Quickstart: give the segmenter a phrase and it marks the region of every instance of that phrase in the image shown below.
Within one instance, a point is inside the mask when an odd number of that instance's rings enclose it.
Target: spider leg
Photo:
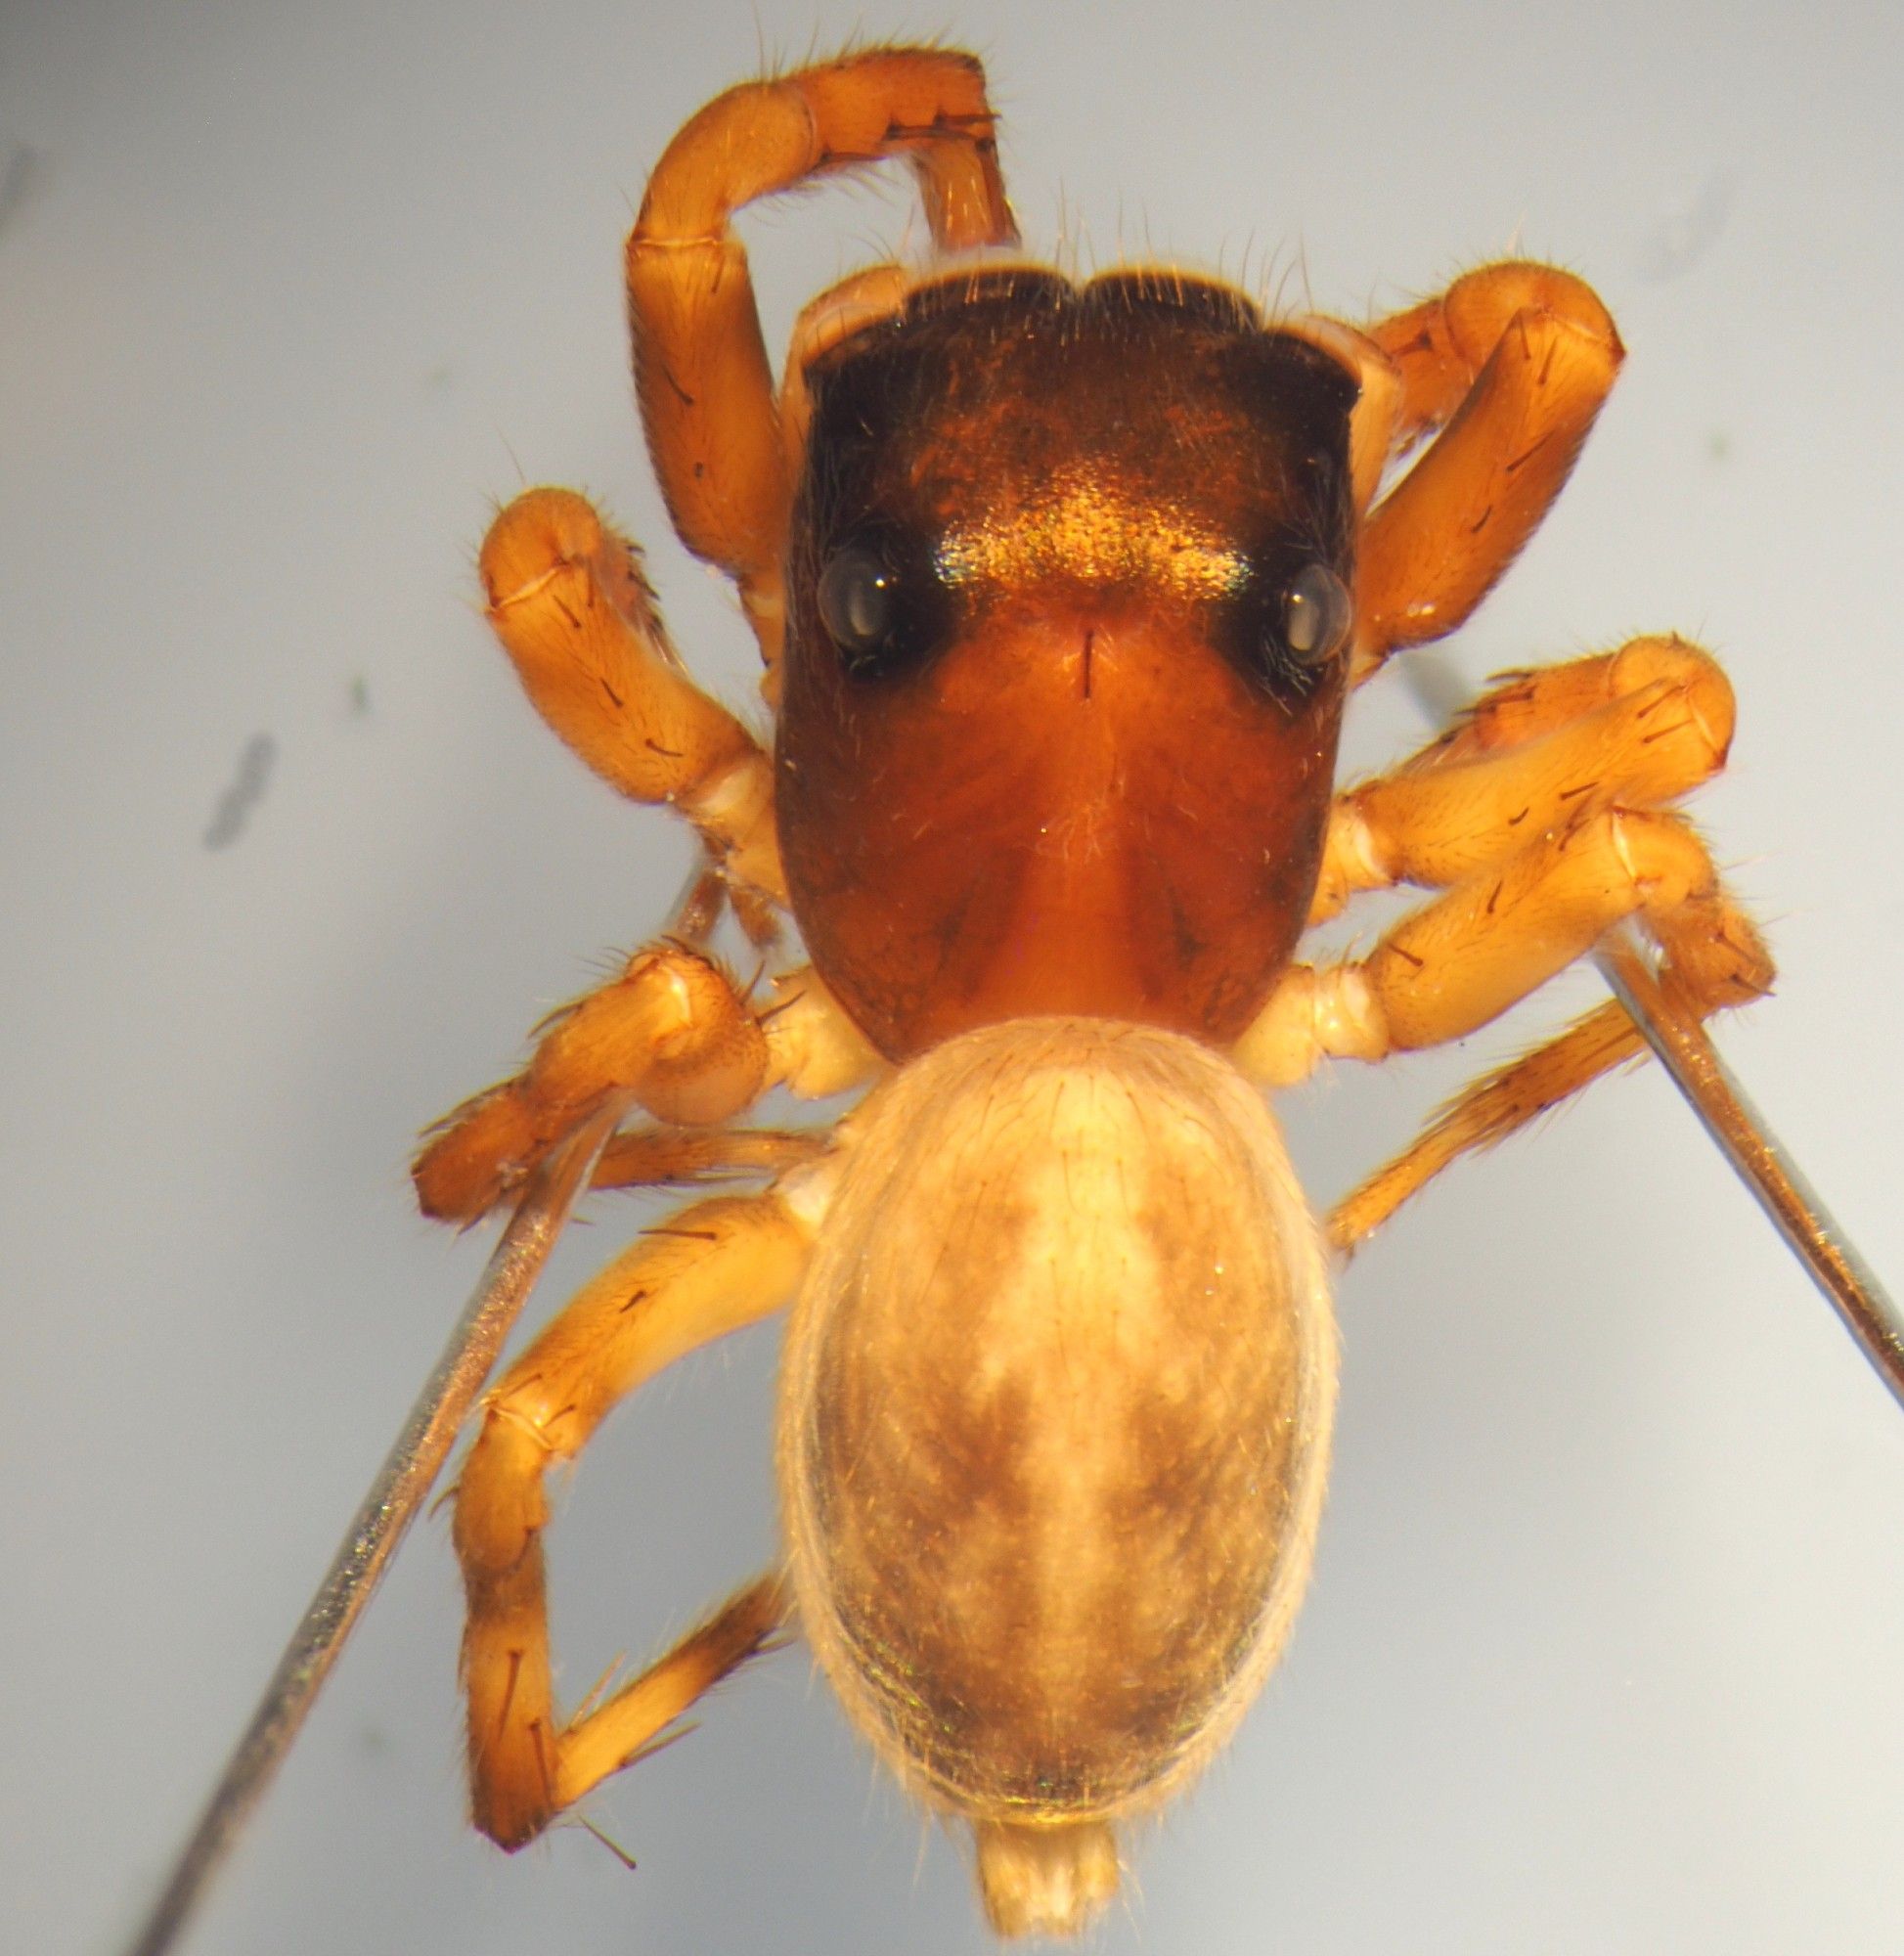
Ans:
[[[569,490],[541,487],[517,498],[500,512],[478,556],[489,619],[533,705],[555,734],[596,773],[633,800],[670,803],[693,822],[724,873],[738,888],[783,905],[785,893],[773,823],[771,765],[760,744],[732,714],[694,685],[669,639],[636,547],[606,524],[586,499]]]
[[[637,389],[655,468],[675,526],[688,548],[733,575],[771,671],[777,661],[785,608],[780,565],[792,486],[745,251],[729,223],[737,207],[810,179],[902,156],[912,164],[935,248],[947,252],[1017,240],[997,168],[993,117],[978,62],[948,50],[879,48],[777,79],[744,84],[717,98],[683,127],[652,175],[625,254]]]
[[[1764,994],[1773,965],[1749,918],[1724,889],[1704,846],[1680,817],[1660,811],[1722,767],[1732,728],[1731,690],[1708,654],[1672,638],[1637,640],[1617,651],[1515,678],[1480,702],[1459,727],[1387,776],[1349,791],[1337,801],[1315,916],[1331,915],[1351,892],[1410,880],[1448,892],[1405,918],[1363,959],[1326,967],[1293,966],[1234,1054],[1245,1073],[1274,1084],[1301,1078],[1322,1053],[1369,1059],[1464,1036],[1535,989],[1628,916],[1641,920],[1663,951],[1661,980],[1678,1005],[1698,1018]],[[1459,1154],[1493,1142],[1645,1048],[1619,1006],[1611,1003],[1463,1093],[1409,1149],[1340,1205],[1329,1222],[1333,1241],[1349,1249]]]
[[[622,1131],[604,1148],[590,1181],[595,1188],[627,1188],[698,1183],[777,1173],[822,1154],[830,1142],[824,1131],[723,1128],[710,1131],[661,1127],[644,1127]]]
[[[430,1132],[412,1166],[422,1212],[439,1220],[473,1222],[511,1194],[534,1166],[610,1093],[631,1094],[646,1112],[667,1123],[708,1128],[734,1118],[772,1086],[784,1085],[799,1097],[820,1098],[865,1081],[883,1064],[817,978],[804,968],[775,978],[776,1000],[757,1014],[721,964],[688,946],[668,942],[639,950],[616,979],[562,1007],[544,1022],[535,1053],[521,1073],[464,1103]]]
[[[1732,934],[1740,914],[1723,893],[1706,850],[1682,817],[1616,808],[1595,811],[1542,835],[1458,884],[1386,932],[1367,957],[1324,966],[1293,965],[1235,1051],[1244,1072],[1277,1085],[1301,1077],[1319,1055],[1369,1060],[1461,1039],[1496,1017],[1593,948],[1606,931],[1630,918],[1642,919],[1662,942],[1681,934],[1688,916],[1709,917]]]
[[[1713,777],[1724,765],[1737,717],[1731,686],[1711,655],[1675,636],[1636,638],[1616,650],[1512,676],[1472,705],[1451,729],[1390,773],[1340,793],[1333,803],[1310,924],[1332,917],[1357,893],[1404,882],[1444,888],[1499,857],[1516,839],[1537,834],[1592,807],[1657,808],[1677,800]]]
[[[1332,1210],[1325,1226],[1335,1247],[1350,1252],[1439,1173],[1464,1154],[1491,1146],[1606,1074],[1648,1055],[1648,1042],[1619,1002],[1608,1000],[1551,1040],[1475,1082],[1439,1113],[1411,1145],[1357,1186]],[[1683,1017],[1697,1021],[1766,995],[1775,975],[1771,959],[1749,917],[1721,891],[1714,900],[1689,905],[1677,915],[1648,920],[1662,953],[1658,981],[1668,1002]]]
[[[462,1660],[468,1706],[468,1751],[475,1823],[504,1847],[519,1846],[605,1777],[641,1755],[690,1703],[761,1648],[784,1620],[788,1606],[777,1576],[756,1579],[654,1665],[602,1703],[564,1722],[553,1703],[542,1537],[549,1512],[544,1481],[551,1465],[576,1457],[613,1404],[686,1352],[779,1310],[792,1299],[808,1261],[814,1230],[813,1205],[777,1186],[754,1197],[702,1201],[647,1232],[570,1301],[485,1399],[482,1426],[458,1478],[454,1534],[469,1608]]]
[[[1394,650],[1440,637],[1462,623],[1516,556],[1561,489],[1617,374],[1624,353],[1611,316],[1585,284],[1554,268],[1512,262],[1483,267],[1456,282],[1442,296],[1369,328],[1369,336],[1399,370],[1401,388],[1393,425],[1397,451],[1438,426],[1439,436],[1366,520],[1358,565],[1356,678],[1367,678]]]

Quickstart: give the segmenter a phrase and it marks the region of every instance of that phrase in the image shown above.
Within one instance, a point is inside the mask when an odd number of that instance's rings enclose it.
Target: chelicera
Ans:
[[[503,511],[481,554],[490,617],[535,706],[588,764],[636,800],[670,803],[699,830],[707,867],[665,935],[546,1027],[529,1067],[446,1120],[416,1164],[424,1209],[465,1222],[505,1201],[580,1124],[639,1108],[595,1171],[598,1186],[756,1177],[651,1228],[578,1295],[492,1389],[457,1489],[455,1536],[467,1589],[468,1751],[476,1824],[511,1848],[648,1750],[713,1683],[796,1627],[863,1736],[922,1801],[971,1828],[986,1913],[999,1934],[1076,1933],[1118,1888],[1122,1831],[1193,1778],[1235,1726],[1280,1649],[1302,1596],[1322,1498],[1336,1374],[1327,1267],[1456,1154],[1499,1137],[1641,1049],[1615,1003],[1478,1086],[1320,1225],[1311,1220],[1262,1094],[1333,1055],[1366,1060],[1464,1037],[1631,920],[1655,941],[1666,989],[1696,1018],[1764,992],[1770,961],[1675,802],[1723,766],[1733,700],[1710,657],[1670,635],[1508,679],[1392,774],[1338,791],[1334,757],[1346,699],[1395,652],[1459,626],[1510,562],[1561,488],[1623,358],[1612,319],[1576,278],[1528,262],[1486,265],[1412,310],[1368,324],[1264,314],[1240,290],[1168,268],[1122,270],[1082,285],[1018,259],[979,65],[951,50],[885,48],[729,92],[686,124],[657,166],[627,250],[637,384],[654,465],[681,539],[732,576],[764,655],[772,751],[694,685],[668,641],[635,551],[578,495],[537,489]],[[687,1349],[789,1308],[778,1441],[786,1556],[632,1681],[564,1713],[553,1699],[542,1559],[548,1468],[578,1453],[613,1403]],[[775,384],[731,213],[750,200],[892,157],[913,166],[935,248],[930,264],[860,272],[808,306]],[[1406,883],[1434,892],[1357,959],[1299,962],[1299,940],[1363,891]],[[830,1132],[734,1126],[770,1088],[865,1098]],[[707,947],[730,909],[767,964],[766,988],[742,986]]]

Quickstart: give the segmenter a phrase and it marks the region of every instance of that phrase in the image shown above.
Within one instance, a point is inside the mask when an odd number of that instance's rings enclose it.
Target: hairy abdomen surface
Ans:
[[[793,1313],[781,1404],[780,1473],[801,1625],[853,1719],[918,1794],[976,1822],[1049,1827],[1141,1811],[1194,1774],[1237,1721],[1282,1645],[1306,1578],[1321,1496],[1334,1394],[1334,1335],[1317,1237],[1267,1109],[1223,1059],[1178,1035],[1099,1020],[1044,1018],[968,1033],[909,1064],[854,1119],[823,1242]]]

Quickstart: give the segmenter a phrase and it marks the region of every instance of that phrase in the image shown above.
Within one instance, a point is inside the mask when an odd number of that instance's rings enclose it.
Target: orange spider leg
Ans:
[[[767,1082],[769,1058],[765,1034],[728,975],[712,960],[687,947],[667,945],[638,951],[617,979],[559,1009],[544,1022],[536,1052],[522,1073],[469,1099],[435,1126],[413,1164],[413,1178],[423,1214],[439,1220],[472,1222],[511,1193],[539,1160],[612,1092],[630,1093],[648,1113],[673,1123],[711,1124],[731,1118],[758,1096]]]
[[[1337,914],[1354,894],[1402,882],[1444,888],[1503,855],[1513,844],[1598,807],[1654,808],[1677,800],[1715,775],[1724,765],[1736,720],[1732,689],[1720,666],[1701,648],[1671,636],[1639,638],[1613,651],[1516,676],[1473,704],[1450,730],[1388,774],[1338,794],[1332,806],[1321,872],[1309,915],[1311,925]]]
[[[1708,855],[1688,824],[1675,815],[1616,809],[1596,809],[1489,865],[1386,932],[1368,957],[1328,966],[1293,965],[1234,1053],[1241,1070],[1273,1085],[1302,1078],[1321,1055],[1378,1060],[1393,1052],[1451,1042],[1479,1029],[1582,956],[1614,925],[1637,916],[1664,943],[1686,934],[1686,919],[1739,914],[1721,890]]]
[[[1362,1057],[1462,1036],[1533,988],[1625,915],[1638,914],[1662,950],[1661,981],[1677,1006],[1698,1018],[1765,994],[1774,968],[1749,917],[1723,889],[1702,845],[1677,819],[1643,812],[1684,794],[1722,767],[1734,724],[1731,689],[1710,655],[1674,638],[1647,638],[1604,654],[1514,678],[1479,702],[1457,727],[1392,773],[1338,798],[1316,915],[1332,914],[1350,893],[1404,880],[1454,887],[1449,896],[1405,919],[1363,964],[1294,969],[1237,1050],[1238,1064],[1260,1079],[1298,1079],[1322,1052]],[[1466,1091],[1403,1153],[1351,1194],[1331,1216],[1331,1239],[1349,1249],[1458,1155],[1491,1143],[1646,1048],[1621,1007],[1612,1002]]]
[[[1370,328],[1369,335],[1396,366],[1402,382],[1393,432],[1398,449],[1439,425],[1440,435],[1368,518],[1359,551],[1356,678],[1365,678],[1395,649],[1442,636],[1462,623],[1518,554],[1562,487],[1618,371],[1624,353],[1611,316],[1585,284],[1550,267],[1505,262],[1470,273],[1440,297]]]
[[[1616,652],[1515,676],[1476,704],[1458,725],[1388,778],[1393,785],[1424,775],[1457,780],[1470,777],[1484,758],[1527,741],[1545,747],[1555,725],[1575,713],[1592,722],[1605,717],[1607,696],[1630,685],[1652,768],[1675,745],[1693,760],[1700,740],[1710,740],[1713,772],[1722,764],[1732,722],[1731,690],[1710,656],[1675,637],[1635,640]],[[1611,1000],[1585,1014],[1561,1034],[1473,1084],[1438,1114],[1413,1143],[1336,1205],[1327,1224],[1331,1240],[1346,1252],[1363,1239],[1439,1172],[1464,1153],[1489,1147],[1607,1073],[1646,1056],[1647,1044],[1620,1004]],[[1671,1005],[1696,1021],[1766,995],[1774,979],[1774,965],[1751,918],[1722,888],[1649,921],[1662,953],[1659,980]],[[1679,705],[1646,709],[1662,683]],[[1618,788],[1621,800],[1640,800],[1638,772]]]
[[[1364,333],[1395,365],[1403,386],[1394,433],[1397,447],[1403,451],[1455,417],[1508,326],[1521,312],[1541,312],[1572,321],[1620,349],[1612,318],[1591,289],[1571,273],[1535,261],[1506,260],[1479,268],[1455,281],[1446,290],[1411,308],[1370,324]]]
[[[820,1155],[828,1147],[830,1136],[822,1131],[726,1128],[712,1131],[644,1126],[614,1134],[603,1150],[593,1173],[591,1186],[603,1189],[683,1185],[778,1173]]]
[[[516,498],[493,523],[478,558],[489,618],[531,701],[553,732],[596,773],[632,799],[672,804],[693,821],[725,874],[736,884],[782,905],[786,896],[774,829],[771,766],[759,743],[739,721],[690,681],[667,634],[636,547],[606,524],[586,499],[569,490],[543,487]]]
[[[1496,674],[1490,690],[1467,706],[1440,734],[1401,765],[1410,771],[1446,767],[1537,738],[1572,718],[1588,714],[1609,701],[1664,680],[1674,682],[1687,708],[1713,731],[1717,765],[1723,763],[1726,739],[1717,730],[1731,730],[1736,713],[1730,684],[1714,656],[1675,633],[1634,638],[1611,652],[1592,654],[1554,665]]]
[[[537,1050],[521,1073],[465,1102],[431,1130],[411,1170],[422,1212],[438,1220],[473,1222],[514,1192],[537,1162],[610,1094],[630,1094],[646,1112],[667,1123],[710,1127],[734,1118],[771,1087],[783,1084],[800,1098],[821,1098],[863,1083],[884,1065],[815,975],[803,968],[775,978],[777,1000],[757,1016],[721,965],[688,946],[668,943],[637,951],[619,977],[555,1011],[542,1023]]]
[[[745,84],[718,97],[680,130],[653,173],[625,255],[637,388],[654,466],[675,526],[687,547],[732,574],[772,673],[777,664],[785,611],[780,562],[792,483],[744,249],[730,225],[741,205],[816,177],[903,156],[913,166],[934,246],[942,251],[1016,242],[1017,232],[1002,188],[981,66],[951,50],[874,49],[782,78]]]
[[[1464,1154],[1490,1147],[1605,1074],[1648,1055],[1647,1042],[1621,1005],[1612,999],[1581,1017],[1557,1037],[1476,1082],[1439,1112],[1410,1146],[1350,1192],[1332,1211],[1324,1226],[1335,1248],[1351,1251],[1439,1172]],[[1677,914],[1648,920],[1662,953],[1658,979],[1669,1003],[1687,1018],[1698,1020],[1766,996],[1776,975],[1772,960],[1749,914],[1721,890],[1689,904]]]
[[[605,1777],[642,1755],[687,1706],[765,1644],[784,1619],[787,1603],[777,1577],[757,1579],[648,1669],[600,1704],[563,1722],[553,1704],[542,1538],[549,1513],[544,1480],[551,1465],[575,1457],[614,1403],[686,1353],[784,1307],[797,1289],[811,1250],[813,1223],[798,1200],[775,1189],[750,1199],[713,1199],[688,1208],[643,1237],[576,1296],[485,1399],[483,1424],[458,1479],[454,1534],[469,1610],[463,1652],[475,1824],[504,1847],[519,1846]]]

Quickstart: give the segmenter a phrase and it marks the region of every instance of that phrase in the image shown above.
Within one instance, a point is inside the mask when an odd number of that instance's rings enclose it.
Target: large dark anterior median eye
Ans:
[[[818,583],[817,600],[822,624],[851,668],[857,669],[877,664],[892,646],[899,620],[900,596],[897,576],[881,557],[869,550],[856,546],[840,550],[826,564]]]
[[[1249,576],[1234,599],[1219,610],[1218,639],[1239,668],[1293,710],[1312,696],[1350,637],[1353,622],[1353,600],[1345,580],[1327,560],[1309,554],[1312,547],[1300,543],[1272,544],[1251,555]]]
[[[1344,582],[1324,563],[1312,562],[1300,569],[1285,588],[1283,600],[1282,638],[1289,652],[1306,667],[1322,664],[1339,649],[1351,624],[1352,602]]]
[[[859,680],[895,679],[916,670],[944,640],[950,625],[947,591],[936,575],[926,543],[901,525],[888,525],[842,542],[826,556],[816,584],[814,600],[820,624],[837,650],[847,675]]]

